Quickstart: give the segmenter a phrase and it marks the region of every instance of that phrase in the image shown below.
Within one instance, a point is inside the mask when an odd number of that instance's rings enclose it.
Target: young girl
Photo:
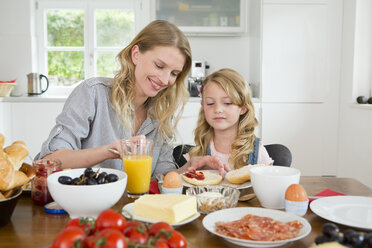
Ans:
[[[225,170],[236,169],[248,164],[263,164],[272,165],[273,161],[260,141],[260,139],[255,137],[254,130],[258,123],[255,117],[254,106],[252,102],[250,89],[247,83],[239,73],[231,69],[222,69],[213,73],[206,78],[202,85],[202,106],[199,113],[198,122],[195,131],[195,142],[196,146],[190,150],[189,154],[191,158],[201,156],[210,155],[218,158],[223,165]],[[204,165],[194,163],[189,169],[196,169]],[[222,171],[221,164],[218,169]]]

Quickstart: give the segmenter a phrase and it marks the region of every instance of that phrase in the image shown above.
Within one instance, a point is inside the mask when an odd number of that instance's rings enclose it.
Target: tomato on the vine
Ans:
[[[148,232],[150,236],[155,236],[153,237],[159,238],[161,237],[167,239],[171,236],[170,232],[175,229],[169,224],[165,222],[157,222],[155,223],[154,223],[149,227]]]
[[[187,247],[187,243],[185,238],[180,232],[173,230],[172,233],[171,237],[168,240],[168,244],[169,248],[185,248]]]
[[[152,247],[157,248],[169,248],[167,240],[163,239],[159,239],[157,240],[156,240],[155,244],[152,245]]]
[[[65,228],[73,226],[77,227],[81,229],[88,235],[93,231],[94,227],[94,222],[92,219],[86,218],[75,218],[70,220],[69,220],[66,225]]]
[[[95,223],[95,230],[100,230],[98,231],[108,228],[113,228],[119,230],[120,232],[124,232],[126,225],[126,220],[123,215],[111,209],[107,209],[107,210],[102,211],[98,216]]]
[[[146,230],[147,229],[146,225],[142,222],[137,221],[133,220],[131,221],[127,221],[126,223],[126,227],[124,231],[125,233],[125,230],[133,227],[138,227]]]
[[[101,231],[97,231],[94,235],[90,236],[86,239],[85,246],[85,247],[92,248],[126,248],[128,247],[125,236],[117,229],[108,228]]]
[[[64,229],[57,235],[53,242],[52,247],[57,248],[68,248],[79,247],[78,245],[84,244],[83,243],[86,236],[85,232],[80,228],[78,227],[72,226]]]
[[[139,227],[135,226],[131,226],[127,228],[126,228],[124,232],[124,236],[130,239],[130,243],[133,244],[140,244],[142,245],[147,243],[149,235],[148,237],[148,234],[146,228]]]

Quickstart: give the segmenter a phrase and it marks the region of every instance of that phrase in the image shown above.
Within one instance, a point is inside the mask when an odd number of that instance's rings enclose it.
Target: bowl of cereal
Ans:
[[[222,209],[236,207],[240,193],[238,189],[232,187],[220,185],[209,185],[205,186],[197,186],[191,187],[186,190],[186,195],[191,195],[196,196],[197,202],[198,212],[204,214],[208,214],[215,211]]]

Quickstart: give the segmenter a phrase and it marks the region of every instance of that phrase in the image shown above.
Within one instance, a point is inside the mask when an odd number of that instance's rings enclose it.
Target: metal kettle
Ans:
[[[30,73],[27,75],[28,81],[28,94],[31,95],[39,95],[43,93],[48,90],[49,85],[49,81],[47,77],[45,75],[36,73]],[[42,78],[45,78],[46,80],[46,87],[44,90],[42,87]]]

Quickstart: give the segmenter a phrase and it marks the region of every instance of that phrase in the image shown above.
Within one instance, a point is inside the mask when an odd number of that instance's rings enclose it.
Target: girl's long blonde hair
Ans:
[[[111,104],[116,113],[124,126],[132,131],[133,114],[131,106],[134,98],[135,68],[131,58],[131,52],[133,47],[137,44],[141,53],[151,50],[158,46],[173,46],[179,48],[181,52],[185,55],[185,63],[182,70],[178,75],[174,84],[161,91],[154,97],[148,98],[145,103],[147,108],[152,110],[147,112],[149,116],[158,121],[159,125],[158,131],[162,138],[167,141],[174,140],[175,132],[178,121],[181,116],[189,95],[186,87],[184,81],[191,67],[191,49],[188,41],[184,34],[175,25],[163,20],[155,20],[149,24],[139,33],[135,37],[132,42],[117,55],[117,59],[120,63],[121,67],[120,71],[116,74],[112,82],[112,87]],[[179,109],[178,113],[175,112]]]
[[[252,101],[251,92],[249,85],[239,73],[231,69],[225,68],[211,74],[203,81],[202,86],[204,89],[211,81],[222,87],[231,100],[234,105],[247,109],[246,113],[240,116],[236,140],[231,145],[231,155],[229,161],[232,166],[236,169],[246,165],[248,161],[250,152],[252,152],[254,148],[254,142],[256,138],[254,133],[255,127],[259,124],[255,116],[254,106]],[[195,132],[195,147],[190,150],[190,157],[195,156],[202,156],[206,155],[208,146],[214,134],[214,129],[210,126],[206,120],[203,108],[201,108],[199,114],[197,125]],[[202,91],[202,101],[204,101],[204,96]]]

